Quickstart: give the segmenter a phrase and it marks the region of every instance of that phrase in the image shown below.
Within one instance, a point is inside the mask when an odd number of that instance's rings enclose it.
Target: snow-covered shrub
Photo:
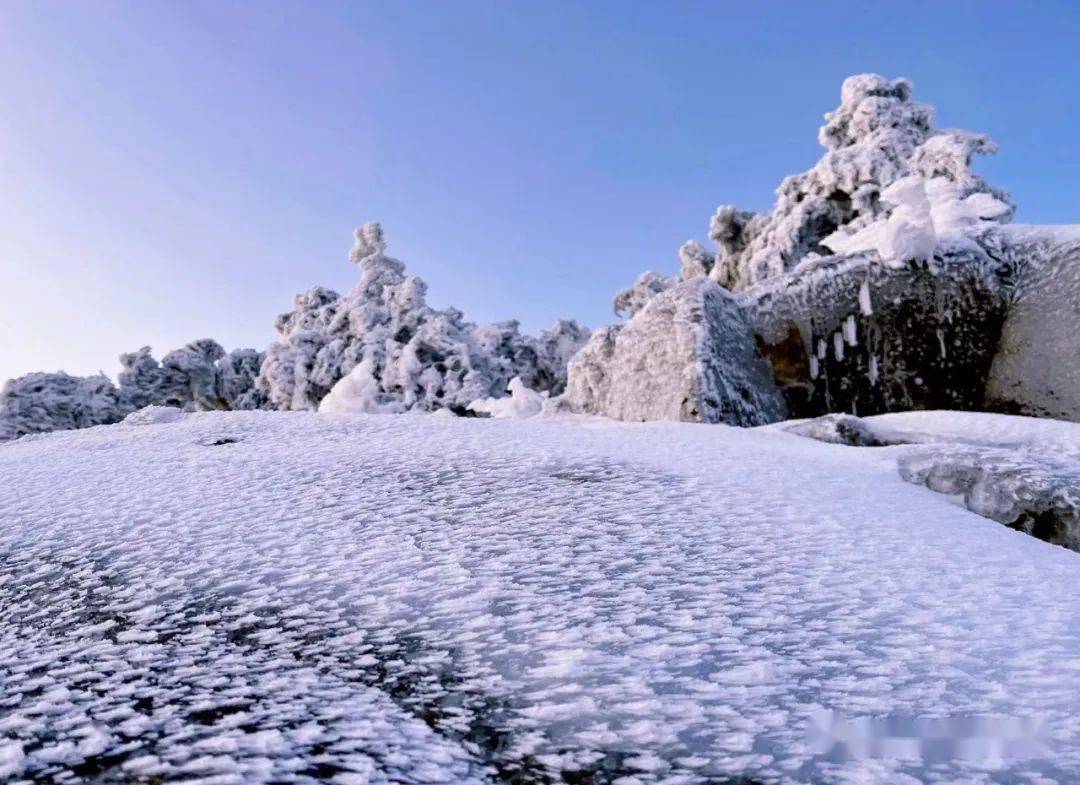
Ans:
[[[152,356],[150,347],[142,347],[138,351],[121,355],[120,360],[122,367],[118,379],[121,393],[135,409],[152,404],[173,406],[188,410],[225,410],[266,408],[265,396],[254,387],[263,361],[263,354],[253,349],[238,349],[228,354],[215,340],[200,339],[165,355],[160,363]]]
[[[201,339],[166,355],[159,364],[147,346],[121,355],[117,386],[103,375],[77,377],[62,373],[33,373],[7,382],[0,394],[0,441],[31,433],[45,432],[118,422],[130,413],[148,407],[173,407],[187,411],[267,408],[265,397],[253,386],[262,362],[262,354],[252,349],[239,349],[227,354],[216,341]]]
[[[264,359],[264,354],[248,347],[234,350],[216,361],[216,386],[219,398],[225,401],[230,410],[250,410],[267,408],[266,396],[254,386]]]
[[[613,311],[620,317],[632,318],[656,295],[671,288],[678,282],[678,278],[662,276],[652,271],[647,271],[640,274],[632,286],[617,293],[613,302]]]
[[[772,212],[756,214],[728,205],[720,206],[711,220],[709,236],[718,248],[712,257],[697,243],[686,244],[680,254],[683,279],[706,273],[728,288],[739,290],[793,269],[806,258],[875,249],[886,259],[908,260],[907,252],[924,253],[929,239],[979,223],[1008,221],[1015,210],[1005,193],[989,185],[970,168],[973,155],[996,152],[996,147],[985,135],[959,130],[936,129],[930,106],[911,100],[911,83],[905,79],[888,79],[872,73],[849,77],[842,86],[840,107],[827,114],[817,137],[827,152],[811,170],[786,178],[777,189],[777,200]],[[664,279],[655,275],[620,295],[616,310],[631,314]],[[899,204],[909,206],[917,202],[924,211],[918,221],[894,222],[892,243],[883,238],[887,220]],[[889,199],[886,191],[891,184],[908,177],[915,178],[902,199]],[[936,227],[936,234],[926,217],[919,193],[925,193]],[[904,228],[921,230],[910,237],[900,230]]]
[[[162,379],[158,402],[182,408],[201,410],[227,409],[228,405],[218,390],[216,362],[225,356],[225,350],[213,339],[200,339],[165,355],[161,362]]]
[[[562,393],[566,388],[569,361],[587,342],[591,334],[590,330],[572,319],[558,319],[550,330],[541,330],[538,336],[529,339],[536,351],[537,363],[531,373],[521,374],[524,384],[529,388],[536,391],[547,392],[554,396]]]
[[[448,409],[463,414],[471,401],[505,394],[509,380],[518,376],[537,389],[558,391],[565,383],[565,361],[585,340],[589,332],[572,321],[563,321],[537,338],[521,334],[515,321],[476,327],[454,308],[435,309],[426,304],[426,285],[420,278],[406,274],[404,263],[386,255],[382,229],[376,222],[357,228],[350,260],[362,270],[359,283],[344,297],[318,286],[295,298],[293,311],[279,317],[275,326],[282,338],[268,347],[257,385],[273,406],[286,409],[315,409],[333,389],[334,396],[323,409],[375,412]]]
[[[122,368],[117,377],[119,385],[124,395],[134,408],[138,409],[161,401],[163,377],[160,363],[153,357],[149,346],[144,346],[135,352],[121,354],[119,358]]]
[[[102,374],[88,377],[75,377],[62,372],[50,373],[36,372],[7,381],[0,392],[0,440],[13,439],[28,434],[87,427],[117,422],[123,419],[132,409],[112,382]]]

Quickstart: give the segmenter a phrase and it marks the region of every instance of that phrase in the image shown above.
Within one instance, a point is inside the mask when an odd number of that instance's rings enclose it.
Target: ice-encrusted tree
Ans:
[[[435,309],[426,303],[426,284],[418,277],[406,274],[404,263],[387,255],[384,235],[379,223],[367,223],[356,230],[350,260],[361,269],[360,282],[344,296],[319,286],[295,297],[293,311],[280,316],[274,325],[282,338],[268,347],[257,385],[273,406],[285,409],[316,409],[340,381],[342,385],[324,408],[382,412],[447,409],[464,414],[473,400],[505,395],[508,382],[517,375],[541,389],[557,391],[565,384],[565,361],[585,340],[589,332],[575,322],[562,321],[538,338],[522,335],[516,321],[479,326],[467,321],[457,308]]]
[[[120,354],[121,369],[117,377],[119,385],[128,400],[135,409],[161,402],[161,390],[163,382],[163,374],[160,363],[152,355],[151,347],[144,346],[134,352]]]
[[[711,221],[709,235],[717,250],[711,255],[693,240],[681,248],[682,280],[705,274],[730,289],[740,290],[790,270],[810,257],[867,250],[888,254],[884,223],[899,203],[886,197],[888,186],[910,176],[925,190],[938,236],[983,221],[1008,221],[1015,210],[1006,193],[993,187],[971,169],[972,156],[996,152],[996,145],[984,134],[935,128],[932,107],[913,100],[911,83],[905,79],[888,79],[875,74],[860,74],[844,80],[839,107],[826,115],[818,139],[827,151],[812,169],[786,178],[778,188],[774,209],[768,213],[752,213],[727,204],[718,208]],[[616,312],[631,316],[654,294],[669,287],[677,280],[647,273],[615,299]],[[908,187],[905,205],[921,199]]]
[[[102,374],[86,377],[78,377],[61,372],[51,373],[35,372],[6,382],[0,392],[0,441],[17,438],[29,434],[88,427],[117,422],[133,409],[112,382]]]
[[[200,339],[168,353],[159,362],[153,357],[150,347],[142,347],[138,351],[120,355],[122,369],[117,376],[121,395],[136,409],[151,404],[174,406],[189,410],[225,410],[265,408],[265,398],[254,388],[264,355],[254,349],[238,349],[228,353],[213,339]]]
[[[33,373],[8,381],[0,393],[0,442],[23,435],[118,422],[131,412],[150,405],[175,406],[189,411],[269,408],[265,396],[254,387],[264,355],[252,349],[238,349],[226,354],[218,342],[202,338],[168,354],[159,363],[148,346],[120,356],[121,369],[115,386],[105,375],[78,377],[63,373]]]

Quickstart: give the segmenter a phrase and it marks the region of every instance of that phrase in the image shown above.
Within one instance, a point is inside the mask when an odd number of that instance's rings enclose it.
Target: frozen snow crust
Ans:
[[[909,412],[865,418],[836,414],[784,426],[786,431],[826,442],[855,446],[926,445],[902,453],[897,464],[902,478],[935,491],[961,497],[967,509],[1050,543],[1080,551],[1080,424],[997,414],[958,412]]]
[[[12,782],[108,781],[291,782],[732,782],[743,776],[762,782],[1067,783],[1080,778],[1080,634],[1075,607],[1078,555],[1007,529],[898,477],[895,458],[911,447],[850,448],[769,430],[557,418],[515,420],[265,412],[148,415],[139,423],[28,437],[0,446],[0,777]],[[803,721],[829,708],[852,717],[1041,717],[1050,736],[1048,756],[1027,760],[851,760],[809,750]]]

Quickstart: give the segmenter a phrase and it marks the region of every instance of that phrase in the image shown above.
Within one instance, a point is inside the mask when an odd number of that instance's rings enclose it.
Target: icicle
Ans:
[[[837,332],[833,334],[834,353],[836,360],[843,360],[844,356],[844,342],[842,332]]]
[[[862,282],[859,290],[858,299],[861,313],[865,316],[869,316],[873,314],[873,310],[870,296],[869,283],[869,279],[865,278]]]
[[[871,356],[869,364],[869,378],[872,386],[875,386],[878,379],[878,364],[876,356]]]
[[[815,380],[818,376],[819,372],[819,359],[815,356],[811,356],[809,360],[810,378]]]
[[[854,315],[849,315],[843,325],[843,336],[848,345],[853,346],[857,346],[857,339],[856,324]]]
[[[820,359],[824,359],[827,354],[827,345],[824,338],[820,338],[818,343],[817,350],[817,357]]]
[[[943,330],[939,328],[936,331],[937,337],[939,341],[941,357],[944,359],[947,355],[947,350]]]

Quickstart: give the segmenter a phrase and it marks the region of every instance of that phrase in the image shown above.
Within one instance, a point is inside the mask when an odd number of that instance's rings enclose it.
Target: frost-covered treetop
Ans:
[[[719,282],[733,289],[744,289],[761,280],[786,272],[810,255],[876,250],[886,256],[882,225],[852,243],[851,239],[890,216],[898,201],[884,193],[891,184],[910,176],[925,192],[938,226],[937,233],[956,231],[979,221],[1008,221],[1015,210],[1007,195],[973,172],[970,161],[975,153],[995,153],[996,146],[986,135],[935,128],[932,107],[911,99],[912,85],[907,79],[887,79],[874,73],[851,76],[843,83],[840,106],[826,115],[818,137],[827,152],[811,170],[787,177],[777,190],[777,201],[772,213],[757,214],[726,205],[719,208],[711,221],[710,236],[718,247],[711,264],[701,256],[698,245],[683,249],[683,278],[704,270]],[[921,203],[921,197],[914,197],[905,189],[907,203]],[[922,247],[919,241],[899,245]]]
[[[522,335],[515,320],[480,326],[466,320],[462,312],[454,308],[435,309],[426,303],[427,286],[421,278],[407,274],[404,263],[385,254],[387,244],[380,224],[371,221],[356,229],[349,260],[360,268],[360,281],[344,296],[320,286],[296,296],[293,311],[279,316],[275,325],[281,338],[269,347],[259,375],[258,388],[276,408],[339,411],[386,412],[447,409],[466,414],[472,401],[505,395],[508,382],[517,376],[531,389],[559,394],[565,385],[567,361],[588,338],[589,331],[572,320],[559,320],[553,328],[536,336]]]

